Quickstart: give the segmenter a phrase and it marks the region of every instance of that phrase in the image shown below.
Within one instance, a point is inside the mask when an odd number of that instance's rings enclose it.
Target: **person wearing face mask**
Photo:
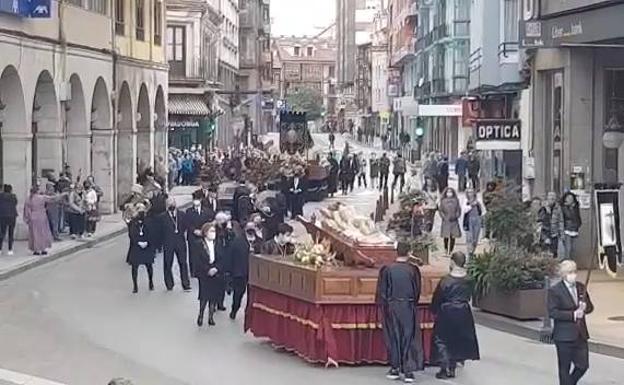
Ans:
[[[208,325],[215,326],[214,315],[223,290],[224,284],[223,276],[226,269],[225,258],[226,251],[223,246],[217,240],[217,231],[214,223],[207,223],[202,228],[198,251],[194,256],[194,263],[199,290],[198,300],[200,304],[197,325],[201,327],[204,321],[204,315],[207,305],[209,310]]]
[[[174,280],[172,272],[173,259],[175,254],[178,263],[180,275],[180,280],[184,291],[191,291],[188,269],[187,247],[185,236],[188,226],[185,213],[177,208],[175,198],[169,197],[166,202],[167,206],[166,212],[159,215],[158,220],[160,227],[160,235],[163,245],[163,259],[164,277],[165,285],[168,291],[172,290],[174,286]]]
[[[440,366],[440,371],[436,374],[436,378],[441,379],[455,378],[456,363],[468,360],[479,360],[480,356],[478,342],[475,330],[475,325],[470,304],[472,293],[472,286],[465,269],[466,257],[463,252],[454,252],[451,257],[450,268],[450,273],[439,282],[432,297],[431,310],[436,317],[433,333],[432,348],[433,355],[432,362]]]
[[[374,152],[370,154],[369,165],[369,170],[370,184],[373,189],[377,188],[377,180],[379,177],[379,161],[376,157],[376,155]]]
[[[565,260],[559,266],[559,273],[562,280],[549,288],[547,298],[549,315],[554,321],[553,338],[556,348],[558,361],[559,385],[576,385],[589,368],[588,342],[589,336],[585,316],[593,312],[594,308],[586,287],[583,283],[577,281],[577,267],[575,261]]]
[[[232,292],[233,297],[231,310],[229,315],[230,319],[235,320],[242,303],[242,299],[247,289],[249,270],[249,261],[250,253],[254,252],[253,247],[255,239],[255,230],[252,223],[246,224],[246,230],[244,233],[239,224],[235,222],[233,226],[234,237],[230,242],[228,249],[229,253],[229,261],[228,268],[229,282]]]
[[[234,223],[239,224],[232,221],[230,215],[224,212],[220,212],[215,216],[216,236],[216,241],[226,252],[223,257],[226,259],[226,265],[231,266],[232,250],[233,242],[235,238]],[[230,270],[228,269],[223,271],[222,275],[224,283],[217,306],[217,311],[225,311],[226,309],[224,303],[226,292],[229,295],[232,291]]]
[[[461,217],[462,211],[459,201],[456,194],[455,190],[449,187],[444,192],[440,201],[438,209],[439,214],[442,220],[441,229],[441,236],[444,240],[444,246],[447,254],[451,254],[455,245],[455,239],[461,237],[461,230],[459,224],[459,218]]]
[[[280,223],[277,228],[277,234],[271,239],[265,242],[262,247],[262,254],[269,255],[277,255],[284,256],[292,253],[292,244],[291,242],[293,230],[292,226],[284,223]]]
[[[138,204],[136,208],[137,212],[136,216],[132,219],[128,226],[128,231],[130,242],[127,257],[127,262],[131,267],[133,287],[133,293],[138,293],[138,270],[141,265],[145,266],[148,273],[150,291],[154,290],[153,277],[153,265],[155,257],[155,241],[157,230],[152,220],[146,216],[146,207],[142,204]]]
[[[304,175],[304,171],[298,170],[293,178],[289,182],[289,198],[290,206],[291,218],[295,218],[298,216],[303,215],[303,207],[305,203],[305,194],[307,189]]]
[[[252,252],[256,254],[261,254],[261,249],[263,242],[262,234],[262,230],[258,228],[257,224],[254,222],[248,222],[245,227],[245,237],[249,245]]]
[[[186,210],[187,231],[186,234],[188,245],[191,277],[195,277],[194,261],[196,260],[193,254],[197,253],[199,248],[202,234],[201,233],[201,229],[205,224],[214,220],[215,215],[209,210],[203,209],[201,202],[201,192],[195,191],[192,196],[193,197],[192,206]]]

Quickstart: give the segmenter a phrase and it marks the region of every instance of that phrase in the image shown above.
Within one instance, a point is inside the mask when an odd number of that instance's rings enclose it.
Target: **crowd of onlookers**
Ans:
[[[103,195],[102,189],[98,186],[92,175],[83,180],[79,177],[73,178],[70,168],[66,167],[64,171],[57,176],[52,172],[48,173],[47,177],[38,179],[31,188],[29,194],[24,203],[23,219],[28,228],[28,247],[36,255],[46,255],[53,242],[62,240],[62,235],[67,234],[73,239],[80,239],[93,236],[100,218],[99,203]],[[14,233],[18,212],[17,208],[18,200],[10,184],[5,184],[0,195],[0,249],[2,251],[5,237],[8,242],[7,255],[13,255]]]

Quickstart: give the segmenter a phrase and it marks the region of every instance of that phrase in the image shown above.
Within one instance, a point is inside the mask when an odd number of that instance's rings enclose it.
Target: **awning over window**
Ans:
[[[168,102],[169,106],[168,111],[170,115],[204,116],[210,116],[212,112],[206,104],[202,95],[184,94],[170,94]]]

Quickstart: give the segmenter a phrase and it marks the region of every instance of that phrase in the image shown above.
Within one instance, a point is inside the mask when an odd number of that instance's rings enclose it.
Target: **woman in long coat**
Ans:
[[[28,225],[29,235],[28,239],[29,249],[36,255],[47,255],[47,249],[51,247],[52,243],[52,236],[49,225],[46,209],[46,204],[47,200],[45,196],[39,193],[38,187],[32,187],[30,191],[30,195],[26,201],[24,207],[24,222]]]
[[[150,291],[154,290],[153,277],[153,263],[154,263],[158,229],[154,220],[146,216],[146,207],[139,203],[136,208],[138,213],[130,222],[128,226],[128,231],[130,242],[127,257],[127,263],[131,266],[131,270],[133,285],[133,293],[138,293],[138,270],[141,265],[145,266],[148,274]]]
[[[479,360],[480,356],[474,321],[471,310],[470,301],[472,294],[472,287],[465,270],[466,256],[460,252],[455,252],[451,257],[451,272],[440,281],[434,292],[431,305],[431,309],[436,317],[433,333],[433,361],[441,368],[436,378],[440,379],[455,378],[456,363],[468,360]]]
[[[225,282],[224,278],[225,272],[229,269],[226,265],[226,246],[221,242],[217,242],[217,230],[214,223],[207,223],[201,228],[202,238],[201,244],[194,256],[195,260],[194,262],[195,276],[198,280],[199,285],[199,294],[198,299],[200,303],[197,325],[202,327],[204,319],[204,314],[207,304],[209,309],[209,316],[208,325],[215,326],[214,316],[218,305],[222,298]]]
[[[461,237],[461,230],[459,224],[459,220],[461,216],[462,212],[459,200],[454,189],[449,187],[445,189],[439,204],[438,211],[442,220],[441,229],[441,236],[444,240],[444,245],[446,253],[449,254],[453,251],[455,244],[455,239]]]
[[[337,160],[335,159],[333,154],[329,154],[328,157],[329,168],[328,183],[328,192],[332,198],[338,189],[338,175],[340,168]]]
[[[467,202],[466,203],[467,207],[464,215],[463,224],[464,230],[466,233],[466,239],[468,246],[468,252],[470,255],[474,254],[479,242],[480,235],[482,227],[482,222],[483,208],[477,197],[476,193],[472,188],[466,191]]]

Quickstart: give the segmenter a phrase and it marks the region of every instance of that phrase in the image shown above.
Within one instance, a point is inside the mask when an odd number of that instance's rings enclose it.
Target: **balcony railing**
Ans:
[[[469,70],[470,72],[474,72],[480,69],[482,64],[483,55],[482,54],[482,49],[478,48],[470,54],[469,59]]]

